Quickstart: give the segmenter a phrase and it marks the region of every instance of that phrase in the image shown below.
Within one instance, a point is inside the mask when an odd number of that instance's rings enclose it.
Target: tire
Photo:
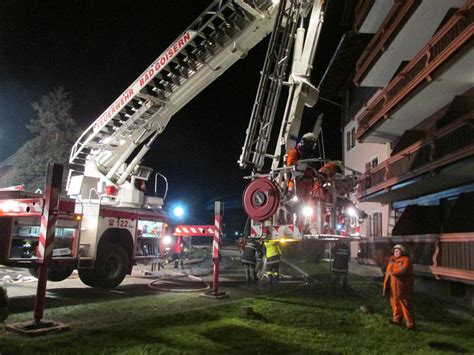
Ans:
[[[96,279],[95,275],[95,271],[92,269],[79,269],[78,272],[80,280],[86,285],[92,287],[98,287],[98,282]]]
[[[54,282],[58,282],[62,281],[66,279],[71,275],[75,268],[69,265],[62,265],[56,264],[58,265],[50,265],[49,269],[48,270],[48,275],[47,280],[50,281]],[[33,277],[38,278],[39,272],[39,266],[36,266],[38,267],[28,269],[30,273]]]
[[[107,243],[102,245],[98,252],[96,261],[92,271],[94,274],[90,275],[90,283],[92,287],[95,287],[107,289],[111,289],[119,285],[125,277],[129,268],[130,262],[126,252],[124,248],[118,245]]]

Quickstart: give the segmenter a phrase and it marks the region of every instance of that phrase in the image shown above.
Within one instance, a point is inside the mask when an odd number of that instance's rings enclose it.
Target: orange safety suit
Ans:
[[[413,268],[409,258],[406,256],[401,256],[397,258],[392,256],[387,267],[383,287],[383,295],[385,295],[388,287],[390,287],[390,301],[393,313],[393,322],[396,323],[401,324],[403,318],[405,319],[407,328],[413,328],[414,326],[412,301],[414,289],[414,285]]]
[[[298,198],[302,199],[303,201],[308,202],[309,198],[311,197],[311,193],[313,189],[313,180],[315,176],[314,171],[312,167],[308,166],[300,180],[298,180],[297,193]],[[297,149],[293,148],[288,152],[287,156],[287,160],[286,162],[287,166],[292,166],[297,164],[300,159]],[[294,190],[295,184],[294,180],[295,179],[291,178],[288,184],[289,191]]]

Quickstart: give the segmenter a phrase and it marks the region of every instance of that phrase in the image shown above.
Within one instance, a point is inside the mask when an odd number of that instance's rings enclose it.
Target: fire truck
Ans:
[[[76,268],[82,281],[91,287],[112,288],[121,283],[126,274],[130,274],[134,264],[155,262],[159,258],[160,240],[164,239],[168,220],[162,208],[164,197],[145,196],[146,184],[155,183],[155,190],[160,174],[141,164],[142,159],[173,116],[178,111],[272,31],[278,8],[272,1],[213,1],[191,25],[84,131],[71,150],[66,197],[61,197],[58,209],[52,263],[49,268],[48,278],[51,282],[65,280]],[[29,268],[34,274],[42,256],[39,246],[41,219],[44,214],[44,195],[13,188],[0,191],[0,264]]]
[[[291,214],[285,204],[285,177],[292,173],[297,180],[298,168],[290,169],[282,164],[285,150],[294,146],[298,135],[304,106],[314,106],[318,92],[309,80],[323,18],[323,0],[215,0],[81,135],[71,150],[66,197],[61,197],[58,209],[52,260],[47,278],[52,281],[64,281],[76,268],[82,281],[91,287],[112,288],[119,285],[135,264],[153,262],[159,258],[159,245],[166,232],[167,218],[162,208],[165,197],[145,196],[146,184],[155,183],[155,193],[158,180],[162,175],[141,164],[143,158],[173,116],[178,111],[270,33],[271,38],[240,162],[241,168],[252,167],[251,182],[245,192],[243,204],[252,221],[252,236],[262,238],[296,238],[321,234],[321,229],[312,230],[299,216],[301,206],[293,207]],[[0,192],[0,264],[28,267],[34,273],[42,255],[38,243],[45,200],[44,195],[16,189],[5,189]],[[276,108],[283,87],[289,88],[288,100],[274,154],[267,153],[273,130]],[[333,186],[330,190],[336,202],[339,195],[348,193],[354,186],[354,175],[341,175],[324,182]],[[263,172],[268,156],[272,161],[270,172]],[[318,136],[321,122],[314,128]],[[328,209],[337,210],[334,202]],[[315,160],[323,163],[324,157]]]

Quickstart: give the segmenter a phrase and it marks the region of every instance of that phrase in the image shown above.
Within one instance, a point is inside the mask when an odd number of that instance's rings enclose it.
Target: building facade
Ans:
[[[321,95],[337,95],[342,102],[344,117],[344,164],[361,172],[357,193],[354,197],[369,216],[361,230],[366,239],[361,245],[360,261],[381,265],[386,263],[392,245],[401,242],[408,246],[418,274],[430,277],[468,303],[474,307],[474,140],[474,59],[473,36],[474,0],[360,0],[356,6],[353,31],[344,36],[320,85]]]

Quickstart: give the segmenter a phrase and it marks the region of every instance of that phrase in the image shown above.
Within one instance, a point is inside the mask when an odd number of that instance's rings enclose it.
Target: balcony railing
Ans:
[[[381,26],[359,59],[356,64],[356,72],[353,80],[356,85],[360,85],[360,83],[365,76],[367,71],[370,67],[386,50],[399,31],[405,24],[422,1],[420,0],[407,0],[405,1],[396,1],[382,23]]]
[[[430,136],[419,141],[404,149],[367,172],[359,178],[359,183],[357,197],[359,199],[363,199],[367,196],[383,189],[387,189],[396,184],[423,174],[432,170],[446,165],[467,157],[474,156],[474,110],[435,132]]]
[[[355,10],[355,18],[353,27],[354,31],[358,31],[367,17],[368,13],[369,15],[370,10],[374,4],[375,0],[359,0]]]
[[[468,0],[447,22],[433,37],[430,41],[415,57],[389,84],[371,103],[371,104],[356,117],[358,121],[357,139],[362,140],[370,133],[371,129],[390,116],[391,110],[424,82],[432,80],[436,72],[443,64],[447,62],[463,48],[467,49],[470,46],[465,46],[472,38],[474,31],[474,0]]]
[[[474,233],[460,233],[458,234],[424,235],[392,237],[387,238],[381,237],[372,240],[362,241],[360,245],[361,252],[358,259],[359,262],[367,264],[376,265],[385,268],[391,255],[391,248],[396,244],[402,244],[408,249],[408,253],[413,264],[415,273],[421,275],[429,275],[439,278],[445,277],[471,283],[474,283]]]

